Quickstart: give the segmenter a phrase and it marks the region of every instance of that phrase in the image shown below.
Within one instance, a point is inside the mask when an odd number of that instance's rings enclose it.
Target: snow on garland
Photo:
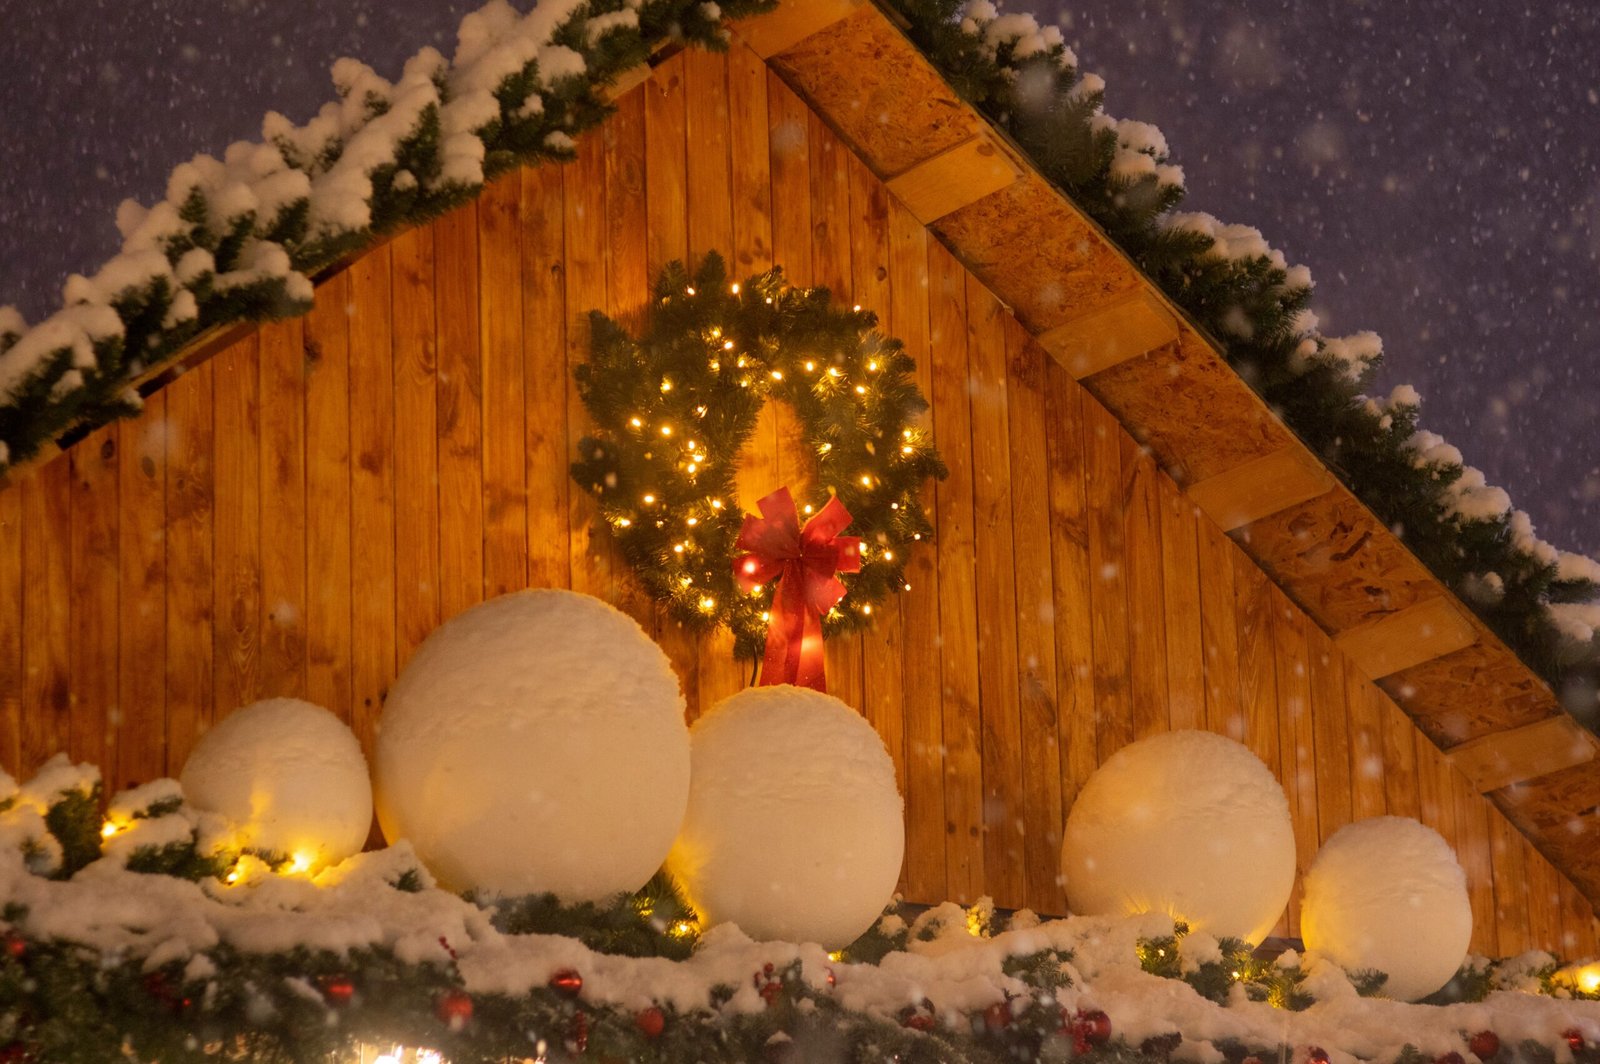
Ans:
[[[775,595],[772,585],[747,595],[737,588],[733,564],[746,506],[735,486],[737,461],[767,400],[786,401],[793,409],[815,462],[816,483],[809,499],[799,499],[807,516],[836,496],[851,515],[850,531],[862,539],[859,571],[842,576],[846,594],[822,619],[824,635],[869,624],[873,607],[904,586],[905,567],[915,543],[933,535],[919,496],[928,477],[943,477],[946,469],[914,418],[928,407],[913,378],[914,363],[898,341],[878,335],[872,310],[833,308],[827,288],[794,289],[777,269],[730,285],[721,257],[712,252],[690,276],[679,262],[669,265],[658,278],[649,333],[637,342],[604,314],[593,312],[591,360],[576,369],[579,392],[599,431],[580,442],[572,477],[598,499],[602,516],[643,585],[692,631],[726,623],[735,636],[735,653],[746,660],[761,656]]]
[[[1184,194],[1182,170],[1170,163],[1165,139],[1154,127],[1104,114],[1104,80],[1080,70],[1056,27],[1040,27],[1030,14],[1003,14],[992,0],[885,0],[906,17],[910,35],[961,95],[1012,136],[1048,178],[1082,206],[1163,290],[1222,342],[1227,359],[1342,479],[1561,696],[1570,712],[1592,730],[1600,727],[1600,563],[1539,541],[1527,515],[1438,435],[1418,429],[1419,394],[1405,385],[1383,398],[1361,395],[1382,357],[1382,341],[1370,331],[1343,338],[1324,336],[1308,306],[1313,281],[1308,269],[1292,265],[1251,226],[1224,224],[1208,214],[1175,211]]]
[[[229,826],[188,806],[176,781],[160,780],[115,797],[101,822],[99,772],[58,757],[22,788],[0,772],[0,1060],[84,1064],[109,1060],[181,1062],[236,1058],[325,1064],[365,1042],[433,1047],[456,1064],[514,1059],[680,1061],[984,1062],[1082,1059],[1097,1062],[1292,1060],[1297,1064],[1460,1064],[1469,1054],[1487,1064],[1600,1064],[1600,979],[1536,952],[1497,965],[1474,959],[1436,1004],[1410,1005],[1367,997],[1382,979],[1290,953],[1264,960],[1237,942],[1189,932],[1166,917],[1040,919],[1023,911],[1003,918],[988,904],[893,911],[839,955],[813,945],[752,941],[729,924],[702,934],[663,877],[608,905],[559,906],[551,897],[473,900],[437,888],[406,845],[357,856],[310,876],[231,849]]]

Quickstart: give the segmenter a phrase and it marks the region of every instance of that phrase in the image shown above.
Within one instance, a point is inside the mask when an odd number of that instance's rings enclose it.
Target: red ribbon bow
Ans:
[[[772,607],[760,685],[791,684],[826,691],[821,617],[843,597],[847,589],[834,573],[860,571],[860,538],[838,535],[853,519],[835,496],[802,527],[789,489],[781,488],[758,501],[761,518],[746,514],[736,547],[747,552],[734,558],[734,573],[741,590],[747,593],[778,579]]]

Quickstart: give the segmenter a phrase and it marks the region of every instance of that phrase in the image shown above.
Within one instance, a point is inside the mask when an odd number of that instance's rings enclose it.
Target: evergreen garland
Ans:
[[[746,659],[761,656],[774,586],[743,595],[736,585],[732,559],[749,499],[740,499],[735,482],[738,460],[767,401],[783,401],[793,409],[816,468],[811,495],[796,500],[802,521],[836,495],[852,517],[850,533],[862,537],[860,572],[840,576],[847,593],[822,620],[825,635],[870,623],[873,606],[904,587],[909,552],[933,533],[919,497],[927,477],[944,477],[946,468],[914,419],[928,408],[912,376],[915,364],[899,342],[879,335],[872,310],[835,308],[826,288],[800,289],[787,285],[779,268],[730,285],[722,258],[713,251],[690,276],[681,263],[671,263],[658,280],[648,333],[638,341],[600,311],[591,312],[591,359],[575,370],[579,392],[598,429],[581,441],[571,475],[599,502],[600,513],[642,584],[691,630],[726,624],[735,635],[735,654]]]
[[[1123,250],[1212,336],[1236,370],[1332,470],[1561,697],[1568,710],[1591,730],[1600,730],[1600,635],[1584,644],[1563,633],[1551,616],[1550,605],[1600,602],[1600,585],[1562,572],[1556,550],[1536,540],[1525,517],[1505,507],[1458,507],[1453,496],[1463,489],[1491,491],[1452,455],[1433,456],[1417,431],[1418,399],[1408,388],[1380,401],[1363,395],[1382,356],[1350,360],[1335,341],[1318,334],[1308,313],[1310,277],[1270,252],[1237,257],[1225,254],[1206,225],[1173,212],[1184,190],[1170,175],[1164,145],[1152,147],[1148,137],[1122,144],[1118,122],[1103,114],[1103,82],[1080,74],[1075,59],[1052,30],[1039,31],[1028,16],[1003,16],[989,0],[885,0],[904,17],[910,36],[960,95],[1011,136],[1045,176],[1085,210]],[[1150,156],[1142,165],[1126,165],[1130,153]]]

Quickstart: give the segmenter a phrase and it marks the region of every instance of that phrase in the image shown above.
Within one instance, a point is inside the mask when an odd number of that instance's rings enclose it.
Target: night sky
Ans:
[[[1377,390],[1412,382],[1424,393],[1423,424],[1445,435],[1532,515],[1539,533],[1560,547],[1600,555],[1600,104],[1600,8],[1587,0],[1329,0],[1293,3],[1270,0],[1012,0],[1062,28],[1086,69],[1106,78],[1108,112],[1160,125],[1189,180],[1186,208],[1253,225],[1319,280],[1315,308],[1330,335],[1372,328],[1384,337],[1389,357]],[[55,308],[66,273],[93,270],[119,246],[113,218],[120,199],[157,200],[172,166],[201,151],[219,154],[231,140],[258,137],[261,114],[274,108],[301,122],[332,94],[326,69],[340,55],[355,55],[393,78],[405,57],[429,42],[449,53],[456,24],[471,0],[89,0],[60,6],[37,0],[0,1],[0,300],[36,320]]]

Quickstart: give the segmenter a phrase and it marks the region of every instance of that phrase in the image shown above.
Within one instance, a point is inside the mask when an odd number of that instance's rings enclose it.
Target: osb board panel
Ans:
[[[1600,766],[1590,763],[1511,786],[1489,794],[1495,805],[1591,899],[1600,893]]]
[[[915,552],[907,591],[861,645],[872,661],[829,653],[860,673],[836,685],[883,735],[908,794],[907,897],[924,902],[991,892],[1000,904],[1063,912],[1052,852],[1072,799],[1101,760],[1133,737],[1188,723],[1227,732],[1259,752],[1290,790],[1306,866],[1316,843],[1355,814],[1353,795],[1372,777],[1415,796],[1419,733],[1395,710],[1396,744],[1345,744],[1342,730],[1358,716],[1345,667],[1234,543],[1194,516],[1177,488],[1064,369],[1032,347],[989,292],[897,206],[819,122],[805,122],[805,169],[794,165],[794,144],[775,145],[794,112],[781,91],[752,100],[720,85],[749,85],[754,68],[738,53],[637,89],[608,128],[583,139],[568,167],[537,170],[375,253],[324,285],[312,318],[254,335],[174,382],[140,420],[119,424],[0,496],[0,565],[0,669],[24,682],[6,692],[0,754],[23,775],[60,748],[102,762],[112,788],[180,767],[196,736],[247,698],[302,692],[340,712],[370,743],[376,700],[433,625],[488,595],[520,584],[579,587],[635,612],[646,606],[564,469],[586,419],[571,387],[570,364],[587,356],[587,310],[597,306],[636,317],[650,279],[640,257],[729,244],[741,258],[771,245],[781,261],[882,312],[916,359],[937,443],[963,472],[927,494],[939,541]],[[717,676],[727,644],[690,639],[642,612],[682,677],[692,713],[749,675]],[[164,492],[97,467],[109,442],[119,462],[159,446]],[[805,474],[769,424],[746,458],[783,482]],[[1523,851],[1501,846],[1502,860],[1474,864],[1475,898],[1514,880]],[[149,655],[148,700],[129,701],[110,677],[132,652]],[[687,159],[690,138],[726,123],[729,135],[718,159]],[[1490,846],[1490,819],[1453,828],[1455,844],[1481,856]],[[769,197],[736,196],[725,226],[715,190],[766,185]],[[165,639],[154,640],[140,604],[165,599]],[[1549,916],[1521,921],[1524,936],[1566,924]],[[899,713],[870,701],[900,683]],[[164,534],[164,564],[151,570],[151,544]]]
[[[1293,435],[1270,411],[1262,400],[1240,381],[1233,369],[1193,330],[1182,326],[1179,342],[1111,367],[1085,379],[1085,387],[1150,447],[1165,470],[1181,483],[1193,483],[1298,443]]]
[[[1440,593],[1437,581],[1348,489],[1337,488],[1330,493],[1249,524],[1233,534],[1251,556],[1325,629],[1334,633],[1405,608]]]
[[[1378,682],[1440,747],[1445,749],[1488,734],[1538,722],[1563,712],[1553,692],[1492,637],[1487,640],[1395,673]]]
[[[771,61],[774,69],[815,106],[880,178],[893,176],[975,134],[984,123],[964,105],[904,36],[868,4],[860,11],[811,36]]]
[[[1037,334],[1084,314],[1133,290],[1141,282],[1124,257],[1075,210],[1062,195],[1031,170],[1010,186],[951,213],[931,227],[951,247],[966,266],[1010,306],[1024,325]]]

